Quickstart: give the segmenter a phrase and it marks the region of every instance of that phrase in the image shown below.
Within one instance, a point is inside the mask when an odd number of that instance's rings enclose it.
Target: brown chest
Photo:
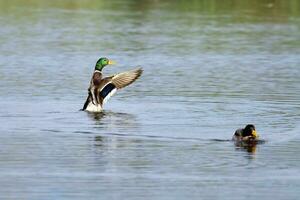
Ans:
[[[102,78],[102,74],[99,72],[95,72],[93,75],[92,81],[95,86],[99,86]]]

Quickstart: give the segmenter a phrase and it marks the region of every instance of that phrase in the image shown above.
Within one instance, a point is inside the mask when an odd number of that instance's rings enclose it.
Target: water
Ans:
[[[0,1],[0,125],[0,199],[209,199],[298,199],[300,183],[299,135],[300,97],[300,8],[299,1],[230,1],[220,4],[216,1],[115,1],[111,2],[97,1],[13,1]],[[104,113],[92,114],[79,111],[85,100],[90,77],[95,63],[100,56],[106,56],[118,62],[117,66],[105,68],[104,72],[108,75],[141,66],[145,69],[143,76],[131,86],[119,92],[106,104]],[[235,129],[248,123],[255,123],[261,138],[267,141],[249,152],[243,148],[236,147],[229,141]]]

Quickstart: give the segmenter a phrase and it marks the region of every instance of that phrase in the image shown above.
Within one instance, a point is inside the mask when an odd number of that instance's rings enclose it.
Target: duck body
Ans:
[[[240,128],[236,130],[232,138],[232,140],[236,142],[237,143],[256,143],[254,142],[258,141],[258,137],[259,137],[255,129],[255,126],[251,124],[249,124],[244,127],[246,128]]]
[[[124,72],[114,75],[103,78],[102,71],[102,70],[104,66],[97,67],[97,64],[102,62],[103,64],[103,59],[106,60],[107,64],[106,65],[110,63],[109,62],[108,59],[104,58],[100,58],[96,64],[96,66],[90,82],[90,85],[88,89],[88,96],[86,100],[82,110],[88,111],[91,112],[101,112],[103,109],[103,105],[107,102],[110,97],[114,95],[117,91],[118,90],[127,86],[134,82],[134,81],[140,77],[143,71],[141,68],[129,71]]]

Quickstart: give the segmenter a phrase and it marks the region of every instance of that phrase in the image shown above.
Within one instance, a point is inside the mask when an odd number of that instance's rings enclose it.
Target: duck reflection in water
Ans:
[[[254,141],[250,142],[235,142],[235,145],[237,149],[239,149],[247,151],[249,153],[255,154],[254,153],[256,152],[257,146],[258,143]]]
[[[90,118],[96,120],[94,121],[99,121],[103,118],[105,117],[105,113],[103,112],[97,112],[93,113],[91,112],[87,112],[87,113]]]
[[[87,112],[88,116],[92,119],[96,121],[100,121],[105,119],[112,118],[122,120],[120,119],[129,120],[134,120],[136,119],[135,115],[127,113],[117,112],[107,111],[103,111],[101,112]]]
[[[123,134],[125,133],[136,132],[136,129],[139,128],[139,124],[137,119],[135,115],[127,113],[116,112],[108,111],[104,111],[102,112],[96,113],[92,113],[88,112],[87,115],[95,122],[94,124],[94,128],[100,129],[106,133]]]

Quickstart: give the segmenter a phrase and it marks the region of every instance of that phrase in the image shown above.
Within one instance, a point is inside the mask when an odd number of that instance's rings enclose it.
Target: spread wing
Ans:
[[[140,68],[138,69],[137,69],[120,73],[113,76],[107,77],[102,80],[103,82],[103,86],[99,93],[100,99],[102,99],[102,104],[106,103],[109,98],[113,95],[114,95],[116,91],[129,85],[139,78],[142,74],[143,70]]]
[[[141,68],[139,69],[133,70],[117,74],[118,75],[113,76],[111,82],[118,88],[116,89],[120,89],[129,85],[134,82],[134,81],[140,77],[143,71]]]

